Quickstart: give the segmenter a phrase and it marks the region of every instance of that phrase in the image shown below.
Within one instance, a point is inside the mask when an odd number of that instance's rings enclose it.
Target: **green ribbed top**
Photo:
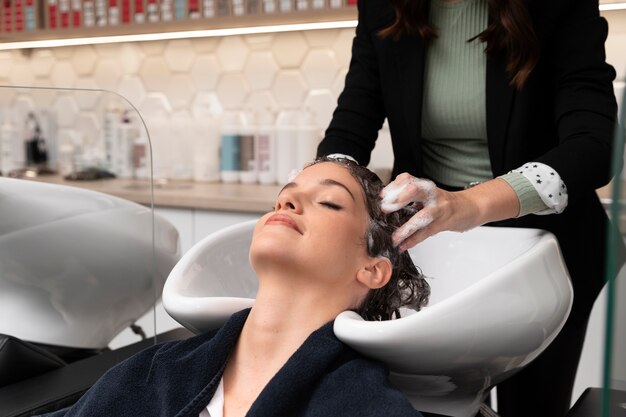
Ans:
[[[452,186],[463,187],[471,182],[488,180],[493,177],[490,164],[486,126],[486,62],[485,45],[477,39],[471,42],[467,41],[483,31],[488,25],[488,11],[487,0],[461,0],[451,3],[445,3],[440,0],[430,0],[430,20],[438,31],[438,37],[429,45],[426,55],[422,121],[423,168],[426,175],[438,182]],[[520,216],[547,208],[530,182],[517,172],[503,177],[516,191],[522,208]]]

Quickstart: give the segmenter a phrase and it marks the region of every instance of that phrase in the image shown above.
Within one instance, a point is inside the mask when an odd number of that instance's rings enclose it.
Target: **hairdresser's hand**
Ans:
[[[465,190],[454,192],[449,192],[436,187],[434,183],[427,180],[416,178],[406,173],[397,176],[395,180],[385,187],[381,193],[382,200],[381,209],[385,212],[392,212],[408,205],[413,205],[418,210],[415,215],[395,232],[392,237],[395,244],[403,250],[409,249],[429,237],[443,231],[454,231],[463,232],[486,223],[515,217],[519,212],[519,201],[515,192],[506,181],[499,179],[494,179]]]

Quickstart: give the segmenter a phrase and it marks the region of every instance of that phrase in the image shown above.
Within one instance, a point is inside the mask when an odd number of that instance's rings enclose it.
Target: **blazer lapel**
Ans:
[[[491,166],[494,176],[500,175],[504,173],[504,165],[505,149],[509,126],[513,101],[515,94],[515,88],[509,85],[509,78],[506,73],[504,55],[498,54],[499,55],[487,58],[486,91],[487,135]]]
[[[419,36],[415,35],[406,35],[397,41],[391,41],[395,53],[398,78],[399,98],[401,96],[406,124],[407,140],[411,141],[414,155],[414,161],[418,161],[421,168],[421,131],[422,109],[424,74],[425,52],[425,47],[423,42]]]

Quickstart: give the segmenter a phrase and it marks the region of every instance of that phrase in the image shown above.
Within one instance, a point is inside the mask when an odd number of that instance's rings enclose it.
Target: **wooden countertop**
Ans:
[[[270,211],[281,188],[279,185],[207,183],[188,181],[176,181],[168,180],[167,182],[155,181],[154,192],[154,206],[195,209],[263,213]],[[47,176],[47,175],[29,179],[43,182],[78,187],[108,194],[149,206],[151,201],[150,184],[148,180],[122,179],[106,179],[91,181],[68,181],[57,175]]]

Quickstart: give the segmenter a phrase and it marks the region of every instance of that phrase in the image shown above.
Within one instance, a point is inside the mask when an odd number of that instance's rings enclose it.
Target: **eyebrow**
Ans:
[[[319,184],[325,186],[337,186],[342,188],[349,193],[354,202],[356,200],[353,194],[349,189],[349,188],[340,182],[332,179],[324,179],[319,181]],[[279,195],[286,189],[296,187],[297,183],[293,182],[289,182],[282,188],[278,194]]]

